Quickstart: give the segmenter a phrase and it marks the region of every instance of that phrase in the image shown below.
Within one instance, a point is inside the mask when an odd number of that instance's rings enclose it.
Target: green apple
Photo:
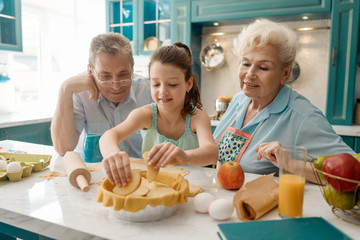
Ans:
[[[315,159],[314,164],[315,168],[321,171],[322,171],[322,168],[324,161],[329,157],[333,155],[327,155],[325,156],[319,156]],[[324,175],[320,172],[318,172],[321,179],[324,180],[325,180],[325,179]]]
[[[324,189],[324,197],[325,199],[330,205],[343,210],[348,210],[353,208],[354,206],[353,197],[354,199],[354,193],[342,193],[338,192],[329,184],[327,184]]]
[[[360,163],[360,153],[357,153],[353,155]]]

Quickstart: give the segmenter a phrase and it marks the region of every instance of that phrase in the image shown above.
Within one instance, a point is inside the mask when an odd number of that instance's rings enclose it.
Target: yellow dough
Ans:
[[[134,192],[139,187],[141,183],[141,179],[140,170],[136,169],[132,169],[134,170],[131,170],[131,181],[125,186],[121,187],[115,186],[112,191],[118,195],[123,196],[129,195],[129,194]]]
[[[192,184],[189,184],[189,197],[193,197],[202,192],[203,192],[203,188],[200,186]]]
[[[129,195],[132,196],[144,196],[150,191],[149,188],[145,187],[147,186],[141,185],[134,191],[134,192]]]
[[[148,156],[149,152],[147,151],[143,153],[143,157],[145,164],[146,165],[148,170],[147,173],[146,178],[147,178],[149,182],[151,182],[156,179],[156,177],[158,174],[159,170],[154,169],[154,167],[153,166],[149,166],[148,163]]]
[[[171,207],[177,204],[182,204],[187,202],[189,194],[189,182],[179,174],[164,171],[160,171],[157,176],[155,181],[149,183],[146,178],[141,178],[140,183],[141,184],[137,191],[141,192],[140,188],[146,187],[150,191],[145,195],[140,196],[136,194],[134,189],[133,194],[123,195],[114,194],[113,190],[115,186],[111,184],[107,177],[98,188],[96,200],[98,202],[102,202],[104,206],[108,207],[112,206],[115,211],[123,210],[132,212],[136,212],[143,209],[148,205],[155,207],[159,205],[163,205],[167,207]],[[139,174],[144,177],[147,171],[143,169]]]
[[[145,178],[143,178],[142,181],[141,185],[145,186],[146,187],[150,190],[154,189],[159,187],[168,186],[168,185],[155,181],[152,181],[151,183]]]
[[[155,188],[149,191],[149,193],[147,195],[149,198],[162,197],[168,194],[174,193],[176,191],[173,188],[164,186],[165,187],[161,187]]]

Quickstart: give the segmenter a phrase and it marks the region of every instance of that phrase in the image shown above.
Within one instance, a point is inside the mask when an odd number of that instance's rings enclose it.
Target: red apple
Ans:
[[[360,181],[360,162],[355,159],[352,155],[345,153],[334,155],[326,159],[323,164],[322,170],[326,173],[336,176],[356,181]],[[341,180],[330,177],[324,174],[325,178],[327,179],[328,183],[332,185],[333,188],[339,192],[343,193],[347,193],[352,192],[356,189],[357,185],[358,184],[348,181]]]
[[[229,161],[224,163],[223,163],[220,167],[217,174],[217,178],[218,184],[222,187],[226,189],[233,190],[241,188],[244,183],[245,177],[244,172],[242,168],[239,164],[239,163],[233,161]]]

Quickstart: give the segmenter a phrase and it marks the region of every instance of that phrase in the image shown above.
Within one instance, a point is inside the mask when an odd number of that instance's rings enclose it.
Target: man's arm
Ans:
[[[62,83],[59,93],[58,101],[52,121],[51,126],[51,135],[54,148],[59,155],[64,155],[68,151],[74,150],[77,145],[80,136],[80,132],[76,128],[74,114],[73,93],[78,93],[87,90],[91,93],[91,99],[97,99],[99,95],[98,91],[90,73],[84,73],[71,78]]]

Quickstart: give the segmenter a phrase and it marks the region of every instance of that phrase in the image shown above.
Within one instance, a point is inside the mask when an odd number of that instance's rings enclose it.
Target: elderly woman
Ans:
[[[286,82],[290,75],[297,51],[296,42],[296,34],[284,25],[263,19],[257,20],[245,28],[243,30],[235,41],[235,48],[240,56],[239,76],[241,91],[234,96],[227,110],[213,134],[219,149],[219,164],[230,160],[239,162],[245,172],[264,174],[278,172],[279,160],[279,147],[287,145],[296,145],[306,147],[310,156],[329,155],[344,153],[355,154],[334,131],[320,110],[313,105],[304,97],[287,86]],[[317,182],[311,167],[308,161],[306,175],[307,181]]]

